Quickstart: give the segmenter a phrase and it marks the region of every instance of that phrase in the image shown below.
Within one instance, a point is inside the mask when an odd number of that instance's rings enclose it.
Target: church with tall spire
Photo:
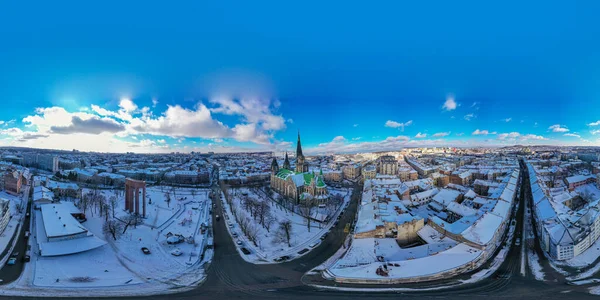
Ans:
[[[322,173],[309,172],[309,166],[302,151],[300,136],[298,131],[296,154],[295,170],[292,170],[287,152],[286,151],[283,167],[279,168],[277,161],[274,157],[271,166],[271,188],[283,196],[294,200],[298,204],[310,200],[316,200],[321,203],[326,201],[329,197],[329,193]]]
[[[308,164],[305,160],[305,158],[302,152],[301,142],[300,137],[300,133],[298,132],[297,146],[296,153],[296,172],[303,173],[308,172]]]

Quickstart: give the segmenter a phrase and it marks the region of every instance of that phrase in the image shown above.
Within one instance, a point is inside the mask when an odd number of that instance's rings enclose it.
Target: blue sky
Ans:
[[[453,146],[527,144],[600,145],[600,90],[600,25],[596,13],[600,7],[595,1],[573,3],[545,1],[486,3],[479,1],[437,1],[413,3],[381,2],[375,4],[340,2],[291,4],[280,2],[229,2],[207,3],[183,2],[169,6],[150,2],[106,3],[102,5],[74,1],[57,3],[5,3],[0,10],[0,94],[4,108],[0,112],[0,145],[107,151],[138,151],[143,152],[281,150],[291,149],[299,129],[308,152],[363,151],[399,148],[403,146],[438,145]]]

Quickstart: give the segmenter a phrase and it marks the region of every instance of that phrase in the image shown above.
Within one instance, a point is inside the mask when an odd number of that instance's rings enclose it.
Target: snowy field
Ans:
[[[320,242],[321,236],[330,230],[341,210],[337,209],[330,218],[328,222],[321,223],[311,220],[309,229],[305,218],[282,207],[275,202],[267,198],[265,193],[252,189],[240,188],[238,189],[230,189],[229,193],[232,198],[233,210],[224,199],[223,204],[226,211],[225,221],[229,231],[237,245],[241,255],[246,261],[253,263],[274,263],[273,259],[286,255],[292,258],[300,256],[298,252],[304,249],[312,250],[311,245]],[[270,226],[264,226],[260,224],[259,218],[254,218],[243,206],[243,198],[247,196],[269,205],[268,209],[272,218]],[[238,220],[248,220],[251,226],[256,232],[256,244],[251,241],[242,231]],[[343,204],[339,207],[345,207],[350,199],[351,189],[330,189],[331,194],[340,194],[343,198]],[[280,224],[288,220],[291,224],[291,230],[289,246],[280,229]],[[251,253],[247,256],[240,251],[242,247],[248,249]],[[233,211],[237,212],[238,218],[233,217]],[[318,215],[319,209],[315,209],[315,216]],[[320,212],[322,216],[326,212]]]
[[[86,212],[87,221],[81,224],[99,238],[105,240],[108,244],[89,251],[65,256],[43,257],[37,255],[37,243],[32,235],[32,258],[20,279],[9,285],[10,289],[1,290],[0,294],[13,295],[18,291],[23,291],[22,295],[41,295],[74,296],[73,291],[79,291],[75,295],[98,295],[98,287],[112,296],[127,295],[142,295],[172,292],[197,284],[205,278],[204,267],[212,258],[212,250],[208,250],[202,255],[211,224],[209,212],[210,202],[207,189],[193,189],[178,188],[174,192],[169,189],[147,188],[147,199],[152,198],[152,204],[147,204],[148,217],[139,226],[130,225],[124,234],[115,241],[112,236],[103,234],[104,216],[100,216],[98,209],[89,206]],[[128,215],[124,210],[124,199],[122,191],[110,190],[98,190],[108,199],[114,195],[120,200],[114,212],[117,218],[123,219]],[[167,244],[167,232],[185,237],[185,241],[176,245]],[[41,227],[41,212],[35,211],[32,227]],[[144,254],[141,250],[142,246],[148,248],[151,254]],[[171,201],[167,204],[165,192],[170,192]]]

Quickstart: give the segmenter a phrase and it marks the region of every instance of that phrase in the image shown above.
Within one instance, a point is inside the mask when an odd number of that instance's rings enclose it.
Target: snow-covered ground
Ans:
[[[322,235],[328,232],[339,214],[349,201],[351,194],[351,189],[329,189],[330,194],[339,194],[343,196],[343,203],[326,222],[321,223],[311,220],[309,229],[305,217],[285,209],[267,197],[265,193],[248,188],[230,189],[229,193],[232,198],[232,206],[239,216],[236,220],[231,208],[223,196],[223,204],[226,212],[225,221],[228,225],[227,227],[237,245],[241,255],[248,262],[261,264],[268,263],[274,263],[274,259],[285,255],[295,258],[307,253],[299,254],[298,252],[304,249],[312,250],[310,244],[319,243]],[[265,203],[269,206],[270,214],[274,219],[268,230],[263,226],[243,208],[242,198],[247,196]],[[242,232],[238,220],[247,219],[256,231],[256,245]],[[290,247],[286,240],[281,238],[279,224],[285,221],[290,221],[292,225],[291,232]],[[247,248],[251,253],[246,255],[241,252],[241,248]]]
[[[528,259],[528,264],[530,269],[536,280],[543,281],[545,276],[541,265],[537,253],[536,253],[530,249],[527,251]]]
[[[207,189],[176,189],[177,198],[173,197],[170,203],[166,203],[164,193],[158,188],[148,188],[148,198],[152,197],[152,203],[147,206],[148,215],[143,224],[128,227],[126,232],[115,241],[110,235],[105,235],[102,229],[105,219],[95,208],[88,208],[86,212],[87,221],[81,224],[99,238],[106,240],[108,244],[93,250],[72,255],[45,257],[37,256],[37,244],[33,235],[31,240],[32,248],[32,257],[20,279],[4,287],[0,293],[6,295],[42,295],[67,296],[98,295],[99,290],[111,296],[128,295],[146,295],[185,290],[205,279],[205,265],[212,259],[213,251],[208,249],[201,258],[209,230],[202,230],[204,222],[207,227],[212,225],[209,213],[210,201]],[[115,211],[116,218],[125,219],[123,193],[112,190],[101,191],[107,198],[119,194],[119,204]],[[191,243],[184,242],[176,245],[169,245],[166,241],[168,232],[186,237]],[[32,227],[40,226],[42,220],[40,211],[35,211],[32,221]],[[151,254],[144,254],[141,250],[142,246],[150,249]],[[175,256],[170,253],[177,248],[182,255]]]

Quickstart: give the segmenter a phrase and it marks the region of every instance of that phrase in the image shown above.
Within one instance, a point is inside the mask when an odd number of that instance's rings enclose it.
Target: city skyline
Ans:
[[[0,113],[0,145],[105,152],[219,152],[292,150],[296,132],[301,131],[307,154],[395,150],[407,146],[475,146],[534,145],[538,144],[600,146],[600,95],[597,89],[600,42],[595,39],[600,30],[591,8],[583,9],[576,4],[560,6],[539,6],[532,2],[520,11],[471,3],[446,5],[424,17],[409,12],[426,12],[426,4],[388,4],[387,8],[344,6],[333,19],[326,12],[335,8],[327,5],[317,12],[301,7],[294,13],[274,13],[290,8],[276,3],[266,9],[251,6],[229,11],[224,4],[189,5],[183,16],[158,23],[144,21],[175,9],[125,4],[118,13],[101,7],[99,12],[84,13],[86,5],[40,7],[30,13],[31,21],[19,16],[28,8],[13,2],[1,16],[1,31],[7,45],[0,56],[0,88],[5,106]],[[215,11],[191,23],[194,11]],[[109,21],[102,12],[124,18]],[[531,17],[527,8],[543,11]],[[299,16],[310,17],[311,22],[303,23]],[[508,14],[512,22],[503,22]]]

